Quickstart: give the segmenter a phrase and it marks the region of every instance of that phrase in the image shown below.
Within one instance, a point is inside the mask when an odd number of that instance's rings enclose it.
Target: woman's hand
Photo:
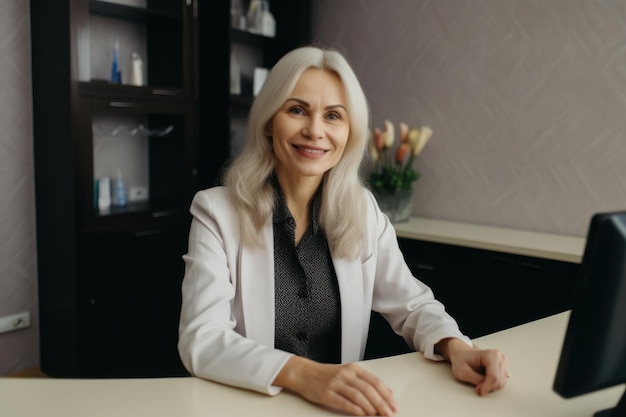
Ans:
[[[508,369],[508,362],[506,357],[503,353],[496,349],[481,349],[470,346],[458,339],[444,339],[436,345],[437,352],[450,361],[452,373],[454,377],[463,382],[473,384],[478,395],[483,396],[493,391],[499,390],[504,387],[509,376]]]
[[[274,381],[274,385],[281,386],[300,395],[309,401],[359,416],[368,415],[392,416],[397,410],[397,405],[392,392],[379,378],[354,363],[340,365],[324,364],[294,355],[285,365]]]

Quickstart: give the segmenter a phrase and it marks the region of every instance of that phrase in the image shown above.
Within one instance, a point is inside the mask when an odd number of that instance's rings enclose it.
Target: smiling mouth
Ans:
[[[327,150],[321,149],[315,149],[306,147],[302,147],[297,145],[293,145],[294,147],[295,148],[301,151],[313,154],[322,154],[328,152]]]

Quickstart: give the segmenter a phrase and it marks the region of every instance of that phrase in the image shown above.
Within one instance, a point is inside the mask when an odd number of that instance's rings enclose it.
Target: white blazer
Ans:
[[[184,256],[185,274],[182,285],[182,301],[178,348],[183,364],[195,376],[272,395],[279,393],[280,388],[271,384],[292,353],[274,349],[274,265],[272,220],[268,219],[263,229],[264,248],[250,248],[241,244],[239,222],[227,189],[223,187],[214,187],[195,194],[190,210],[193,216],[189,237],[189,252]],[[371,310],[380,312],[413,349],[419,349],[428,359],[441,360],[440,356],[434,353],[434,345],[445,337],[457,337],[471,345],[471,341],[461,333],[455,321],[446,313],[442,304],[435,299],[431,290],[412,275],[399,248],[394,228],[379,208],[372,194],[366,190],[366,240],[359,258],[354,260],[333,258],[341,302],[341,361],[345,363],[362,360],[367,340]]]

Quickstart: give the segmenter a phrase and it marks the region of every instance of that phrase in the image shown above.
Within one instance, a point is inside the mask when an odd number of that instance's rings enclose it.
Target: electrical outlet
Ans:
[[[22,312],[16,314],[0,317],[0,333],[4,333],[18,330],[28,328],[30,325],[30,312]]]

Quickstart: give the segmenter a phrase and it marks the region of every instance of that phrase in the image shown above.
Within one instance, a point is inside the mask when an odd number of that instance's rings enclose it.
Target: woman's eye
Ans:
[[[302,108],[298,107],[293,107],[290,109],[290,113],[299,115],[304,114],[304,112]]]
[[[329,113],[327,117],[328,119],[335,120],[339,120],[341,118],[339,114],[335,113]]]

